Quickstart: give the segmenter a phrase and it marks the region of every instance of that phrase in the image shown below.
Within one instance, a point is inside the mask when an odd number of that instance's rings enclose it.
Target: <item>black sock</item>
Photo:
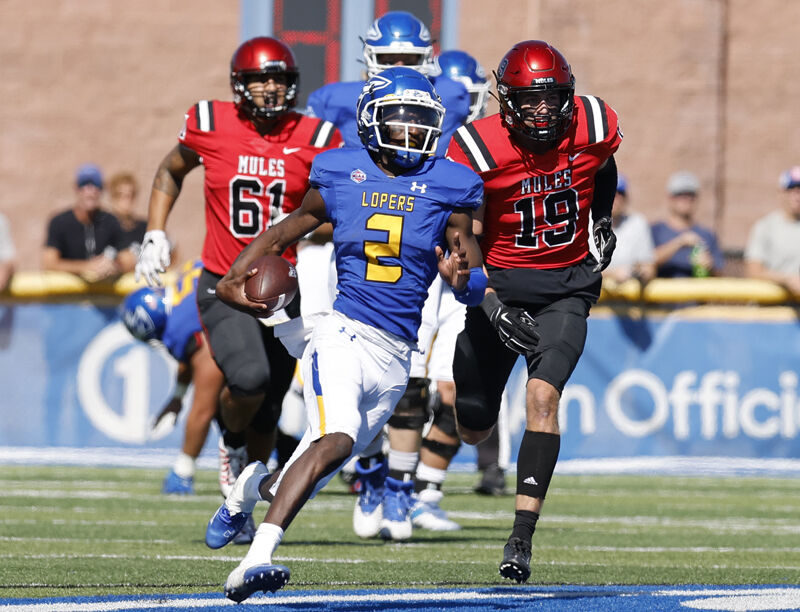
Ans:
[[[436,490],[441,490],[442,483],[435,483],[425,480],[415,479],[414,492],[417,493],[427,489]]]
[[[359,457],[357,461],[360,467],[364,469],[368,469],[377,465],[385,462],[385,457],[382,452],[366,457]]]
[[[530,542],[535,529],[539,514],[533,511],[519,510],[515,510],[515,518],[511,536],[521,538],[523,541]]]
[[[214,418],[218,426],[225,445],[234,448],[239,448],[245,445],[245,438],[243,433],[235,433],[228,431],[222,419],[220,411],[218,410]]]
[[[389,469],[388,476],[394,479],[402,482],[406,482],[413,481],[415,475],[413,472],[409,472],[401,470],[393,469]]]
[[[229,447],[234,448],[240,448],[244,446],[246,442],[244,434],[240,432],[235,433],[227,431],[223,431],[222,435],[224,444]]]

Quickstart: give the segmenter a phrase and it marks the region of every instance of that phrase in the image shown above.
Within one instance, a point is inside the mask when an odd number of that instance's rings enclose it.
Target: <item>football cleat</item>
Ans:
[[[236,481],[224,503],[218,509],[209,521],[206,531],[205,542],[209,548],[218,549],[229,543],[246,525],[256,505],[260,498],[258,488],[264,477],[268,476],[267,468],[262,462],[258,461],[247,466]]]
[[[194,494],[193,479],[192,477],[185,478],[177,475],[173,470],[170,470],[163,481],[162,488],[162,493],[165,494],[188,495]]]
[[[391,540],[400,541],[410,539],[412,532],[412,525],[409,513],[413,488],[413,481],[404,482],[387,476],[385,483],[385,487],[383,499],[383,517],[380,523],[379,535],[385,540]]]
[[[411,509],[410,514],[411,521],[413,526],[433,531],[456,531],[461,529],[459,524],[449,519],[445,511],[440,508],[439,504],[443,496],[442,491],[433,489],[420,491],[414,504]]]
[[[480,495],[500,496],[506,494],[506,485],[505,474],[502,468],[496,464],[492,464],[483,471],[482,477],[480,483],[475,487],[474,491]]]
[[[356,502],[353,515],[353,527],[355,534],[362,538],[370,538],[378,535],[382,517],[382,502],[384,494],[384,485],[387,469],[386,463],[382,462],[369,468],[364,468],[356,462],[355,467],[357,478],[356,482],[359,483],[359,496]]]
[[[233,485],[237,478],[247,464],[247,451],[245,446],[236,448],[225,445],[222,435],[220,436],[218,444],[219,452],[219,485],[223,496],[227,498]]]
[[[517,537],[510,537],[504,548],[503,560],[499,566],[499,573],[505,578],[521,583],[527,581],[530,575],[531,544]]]
[[[238,545],[251,544],[255,536],[256,528],[252,515],[247,517],[245,524],[240,531],[236,534],[232,540],[233,544]]]
[[[257,591],[274,592],[280,589],[290,580],[290,570],[285,566],[269,564],[259,564],[246,568],[239,566],[228,575],[224,589],[225,596],[239,604]]]

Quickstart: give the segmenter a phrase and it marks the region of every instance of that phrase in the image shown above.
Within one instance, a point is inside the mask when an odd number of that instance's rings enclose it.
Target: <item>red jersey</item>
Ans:
[[[233,102],[199,101],[186,113],[184,127],[179,136],[179,142],[194,151],[200,156],[205,169],[204,187],[206,232],[202,253],[203,266],[214,274],[225,274],[242,249],[263,231],[300,206],[303,198],[309,187],[308,179],[312,160],[321,151],[340,146],[342,139],[338,130],[329,122],[292,112],[283,116],[271,133],[261,136],[251,121],[240,116]],[[293,244],[283,255],[292,262],[296,262],[296,248]]]
[[[615,111],[598,98],[591,96],[576,96],[572,124],[557,146],[540,156],[516,144],[498,114],[477,120],[458,129],[451,142],[446,156],[473,169],[483,178],[485,205],[481,246],[486,263],[501,268],[529,268],[548,269],[566,267],[580,262],[588,255],[590,207],[593,197],[595,175],[600,166],[617,150],[622,138]]]

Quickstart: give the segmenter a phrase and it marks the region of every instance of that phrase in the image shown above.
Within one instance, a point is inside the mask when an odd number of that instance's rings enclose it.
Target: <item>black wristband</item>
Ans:
[[[497,310],[497,308],[502,306],[502,303],[497,296],[496,292],[487,292],[480,304],[480,307],[491,321],[491,317],[493,313]]]

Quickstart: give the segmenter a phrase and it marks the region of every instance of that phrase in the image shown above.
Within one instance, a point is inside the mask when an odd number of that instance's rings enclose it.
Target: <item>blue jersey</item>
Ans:
[[[340,130],[346,147],[361,147],[356,120],[356,110],[358,99],[366,81],[352,81],[331,83],[316,90],[310,94],[307,105],[309,114],[331,122]],[[446,110],[442,126],[442,134],[437,145],[437,155],[444,156],[453,133],[464,123],[469,115],[470,96],[463,84],[444,77],[435,77],[431,80]]]
[[[435,245],[445,246],[445,228],[453,210],[476,209],[482,204],[483,186],[479,176],[465,166],[440,157],[430,157],[417,168],[394,178],[387,176],[374,162],[365,149],[342,148],[323,152],[314,159],[309,183],[319,190],[325,202],[328,217],[332,223],[338,282],[334,308],[347,316],[412,341],[416,341],[423,305],[430,285],[438,272]]]
[[[186,353],[190,340],[202,330],[196,299],[196,291],[198,279],[202,268],[202,261],[198,259],[187,262],[183,267],[175,283],[170,285],[167,292],[170,302],[170,308],[163,335],[161,340],[171,355],[180,362],[188,361],[191,356]]]

